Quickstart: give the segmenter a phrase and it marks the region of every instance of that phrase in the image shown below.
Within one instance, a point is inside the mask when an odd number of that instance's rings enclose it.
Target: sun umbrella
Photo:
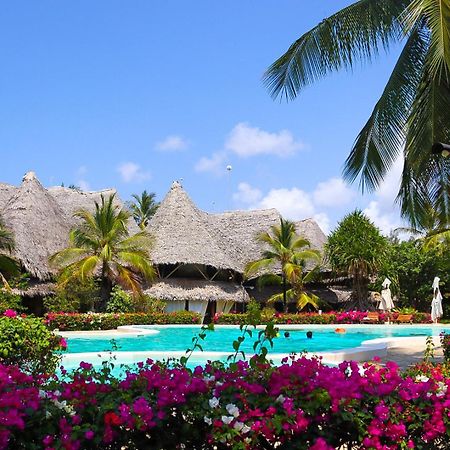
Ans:
[[[394,304],[392,299],[392,295],[389,287],[391,283],[391,281],[387,278],[386,277],[382,284],[381,299],[378,308],[379,310],[388,311],[389,311],[394,308]]]
[[[437,323],[437,320],[443,315],[442,302],[442,295],[439,288],[439,284],[440,278],[435,276],[432,287],[433,289],[433,297],[431,307],[431,317],[434,322]]]

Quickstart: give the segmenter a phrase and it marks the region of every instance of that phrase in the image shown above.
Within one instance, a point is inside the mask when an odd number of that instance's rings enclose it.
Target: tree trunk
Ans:
[[[353,304],[358,310],[363,311],[372,309],[373,304],[372,306],[368,299],[368,281],[365,277],[360,275],[356,275],[353,280],[354,286],[353,285],[354,299]]]
[[[286,280],[286,276],[283,274],[282,278],[283,282],[283,309],[284,313],[287,313],[287,289]]]
[[[110,279],[106,276],[102,276],[101,282],[100,299],[100,308],[99,306],[100,311],[105,311],[106,309],[107,304],[110,298],[112,290],[112,283]]]

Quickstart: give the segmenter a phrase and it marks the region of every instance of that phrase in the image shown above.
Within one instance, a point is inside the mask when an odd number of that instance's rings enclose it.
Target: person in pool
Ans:
[[[306,335],[308,339],[312,339],[313,335],[312,331],[307,331]]]

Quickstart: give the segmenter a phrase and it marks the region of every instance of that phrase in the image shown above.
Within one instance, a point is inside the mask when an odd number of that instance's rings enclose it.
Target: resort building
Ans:
[[[197,208],[179,182],[174,182],[147,228],[155,240],[150,255],[158,270],[159,278],[145,290],[151,296],[166,301],[168,311],[187,309],[210,315],[219,312],[228,312],[232,308],[249,300],[249,296],[264,300],[271,288],[261,291],[255,287],[255,280],[244,280],[243,273],[247,263],[260,257],[263,248],[256,238],[260,232],[269,230],[271,226],[279,224],[280,214],[276,209],[226,212],[218,214],[207,213]],[[82,208],[93,211],[97,202],[101,200],[101,195],[108,196],[116,191],[112,189],[95,192],[87,192],[65,187],[44,188],[32,171],[24,176],[21,186],[17,187],[0,183],[0,214],[5,224],[15,235],[16,246],[14,255],[31,278],[29,288],[20,292],[23,296],[37,298],[53,292],[54,270],[49,266],[48,257],[67,246],[69,232],[79,219],[73,216],[76,211]],[[310,241],[312,248],[322,250],[327,237],[312,218],[296,222],[297,233]],[[129,225],[131,233],[140,230],[131,219]],[[117,205],[122,206],[120,198],[116,195]]]

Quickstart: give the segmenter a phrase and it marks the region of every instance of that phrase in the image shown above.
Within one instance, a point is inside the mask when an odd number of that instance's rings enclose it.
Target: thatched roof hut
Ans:
[[[148,229],[155,239],[155,243],[151,253],[154,264],[195,264],[213,267],[217,269],[230,269],[236,271],[240,271],[240,265],[223,246],[216,237],[208,222],[208,214],[198,209],[178,182],[174,182],[170,190],[149,223]]]
[[[247,263],[258,258],[261,254],[263,249],[256,237],[259,233],[269,230],[270,226],[279,224],[281,216],[276,209],[225,212],[220,214],[209,214],[198,209],[183,189],[179,182],[174,182],[169,192],[161,203],[155,215],[150,222],[148,228],[155,239],[155,243],[151,253],[155,264],[190,264],[205,265],[220,269],[228,269],[237,273],[242,274]],[[315,221],[310,218],[296,223],[297,232],[309,240],[312,248],[322,250],[326,237]]]
[[[29,172],[24,177],[20,187],[12,191],[12,195],[0,211],[6,226],[14,232],[15,242],[15,256],[26,270],[35,277],[41,280],[51,279],[52,273],[48,263],[49,256],[67,245],[70,226],[63,212],[55,200],[40,183],[33,172]]]
[[[243,272],[247,263],[260,257],[263,248],[256,238],[258,233],[269,230],[270,226],[279,224],[281,214],[274,209],[251,211],[236,211],[217,214],[210,214],[198,209],[178,182],[174,183],[149,224],[148,229],[154,238],[154,246],[151,250],[152,260],[160,269],[168,266],[171,278],[161,279],[146,291],[154,297],[169,300],[187,300],[191,299],[247,301],[248,297],[241,284]],[[44,188],[32,171],[24,176],[22,184],[18,187],[0,183],[0,213],[6,224],[15,233],[16,245],[15,255],[22,265],[35,279],[43,281],[50,280],[54,274],[48,264],[48,257],[67,246],[70,229],[78,222],[72,215],[81,208],[94,211],[95,203],[116,192],[111,189],[95,192],[86,192],[64,187]],[[298,233],[310,240],[312,247],[321,250],[326,238],[314,220],[307,219],[296,223]],[[132,219],[129,225],[131,233],[140,230]],[[123,206],[120,198],[116,195],[116,205]],[[179,267],[185,268],[176,273]]]
[[[6,184],[0,184],[0,215],[3,219],[6,226],[12,230],[14,234],[16,246],[14,254],[25,270],[35,278],[42,281],[50,280],[54,274],[54,270],[48,265],[48,260],[51,255],[67,246],[69,233],[78,220],[73,214],[80,209],[95,210],[95,202],[100,202],[102,195],[106,197],[116,192],[112,189],[95,192],[84,192],[74,189],[62,187],[54,187],[47,189],[41,185],[34,172],[28,172],[23,178],[22,184],[18,187]],[[131,218],[129,225],[131,233],[140,230]],[[123,205],[120,198],[116,194],[115,203],[119,206]],[[34,293],[41,288],[35,287]]]

